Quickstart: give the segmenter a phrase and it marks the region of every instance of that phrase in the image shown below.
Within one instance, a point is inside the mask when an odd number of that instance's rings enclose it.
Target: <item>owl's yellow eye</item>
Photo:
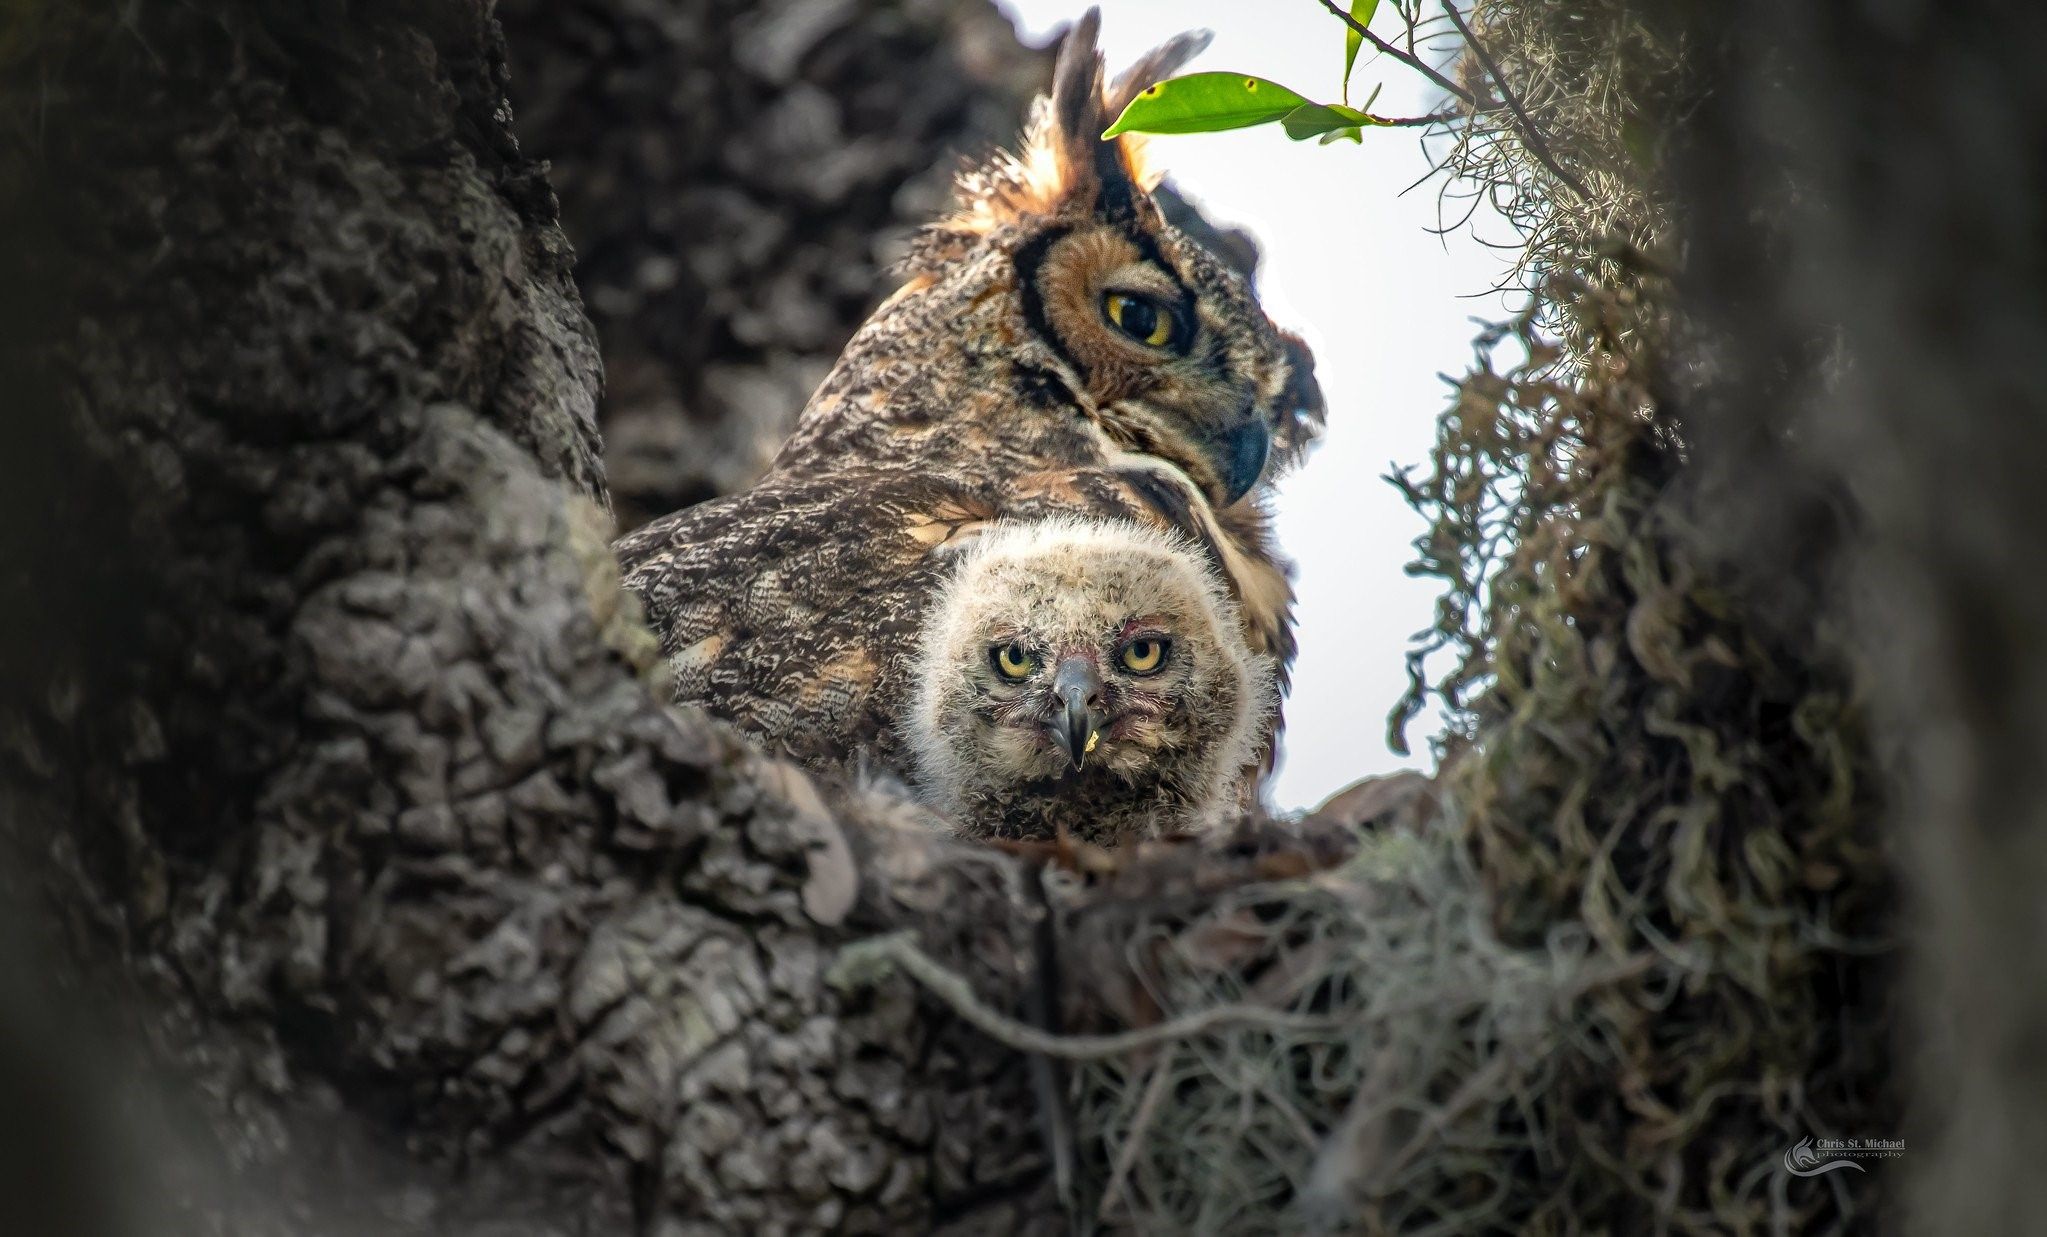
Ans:
[[[1126,335],[1150,347],[1165,348],[1173,342],[1175,323],[1172,314],[1146,298],[1121,292],[1109,292],[1104,295],[1103,311],[1108,320]]]
[[[1134,674],[1144,675],[1154,673],[1164,665],[1169,649],[1169,641],[1156,637],[1142,637],[1125,644],[1119,656],[1124,668]]]
[[[1020,680],[1029,676],[1035,668],[1035,661],[1021,645],[1012,642],[995,648],[991,652],[991,662],[1002,676],[1011,680]]]

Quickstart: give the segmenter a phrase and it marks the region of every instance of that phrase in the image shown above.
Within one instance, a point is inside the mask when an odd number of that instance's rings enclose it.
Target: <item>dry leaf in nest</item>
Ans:
[[[988,844],[997,850],[1017,856],[1031,862],[1085,877],[1114,874],[1128,859],[1128,854],[1076,839],[1062,826],[1053,839],[994,839]]]
[[[1155,952],[1171,949],[1183,964],[1216,973],[1238,971],[1268,948],[1271,942],[1269,930],[1249,908],[1241,908],[1221,918],[1203,918],[1190,930],[1171,939],[1156,941]]]

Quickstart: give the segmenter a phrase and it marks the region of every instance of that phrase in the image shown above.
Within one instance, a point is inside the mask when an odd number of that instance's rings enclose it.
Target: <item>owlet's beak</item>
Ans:
[[[1089,658],[1069,655],[1056,665],[1051,683],[1055,711],[1046,724],[1053,737],[1067,754],[1072,768],[1078,770],[1098,742],[1105,717],[1101,707],[1102,680],[1098,669]]]

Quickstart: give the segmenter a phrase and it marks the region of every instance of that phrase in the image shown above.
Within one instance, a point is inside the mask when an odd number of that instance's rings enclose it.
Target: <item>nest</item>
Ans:
[[[1900,1113],[1892,1067],[1895,896],[1857,667],[1832,605],[1773,614],[1688,489],[1694,438],[1667,393],[1712,377],[1689,343],[1662,252],[1676,249],[1683,216],[1662,185],[1661,148],[1700,89],[1685,48],[1628,4],[1541,5],[1481,4],[1476,24],[1505,80],[1472,89],[1513,92],[1550,150],[1539,160],[1505,110],[1479,111],[1450,127],[1444,169],[1456,191],[1489,197],[1522,229],[1527,311],[1483,333],[1425,470],[1396,479],[1427,523],[1414,569],[1443,583],[1438,622],[1409,659],[1414,688],[1392,719],[1396,733],[1430,693],[1444,699],[1454,722],[1438,740],[1440,814],[1423,828],[1371,836],[1349,864],[1311,880],[1233,888],[1205,899],[1096,905],[1075,919],[1081,937],[1117,943],[1133,988],[1078,997],[1118,1024],[1200,1028],[1075,1066],[1070,1078],[1084,1222],[1140,1231],[1572,1232],[1592,1231],[1836,1232],[1865,1227],[1884,1206],[1885,1181],[1791,1177],[1783,1157],[1803,1137],[1895,1137]],[[1285,1020],[1198,1017],[1248,1007]],[[1560,185],[1547,162],[1568,168],[1584,193]]]
[[[1102,932],[1125,942],[1127,973],[1144,976],[1143,994],[1168,1022],[1200,1010],[1282,1010],[1292,1022],[1231,1021],[1200,1034],[1170,1037],[1141,1051],[1077,1065],[1071,1080],[1084,1220],[1143,1231],[1218,1233],[1351,1229],[1463,1232],[1508,1220],[1515,1162],[1531,1157],[1555,1172],[1563,1161],[1536,1116],[1575,1030],[1571,1014],[1586,993],[1619,977],[1592,958],[1582,934],[1560,932],[1540,950],[1508,947],[1490,929],[1488,900],[1463,852],[1441,832],[1376,836],[1344,867],[1311,880],[1230,890],[1188,922],[1163,917]]]

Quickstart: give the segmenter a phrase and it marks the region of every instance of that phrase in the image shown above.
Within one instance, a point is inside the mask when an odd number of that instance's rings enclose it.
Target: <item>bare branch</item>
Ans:
[[[916,944],[913,932],[901,930],[844,945],[826,981],[840,990],[865,986],[899,968],[947,1005],[959,1017],[995,1041],[1018,1050],[1069,1061],[1093,1061],[1129,1054],[1157,1044],[1176,1042],[1222,1026],[1252,1026],[1301,1032],[1336,1030],[1345,1025],[1341,1017],[1305,1015],[1245,1003],[1205,1007],[1169,1021],[1113,1034],[1057,1034],[1001,1014],[981,999],[963,977],[930,957]]]
[[[1378,118],[1379,127],[1423,127],[1447,123],[1461,118],[1465,113],[1455,109],[1445,109],[1440,111],[1412,117],[1384,117]]]
[[[1500,91],[1504,102],[1515,118],[1518,134],[1524,144],[1543,166],[1584,200],[1591,200],[1592,195],[1585,185],[1557,162],[1540,132],[1519,101],[1491,56],[1477,39],[1451,0],[1442,0],[1442,6],[1447,17],[1458,29]]]
[[[1478,102],[1473,95],[1459,86],[1412,52],[1403,50],[1387,42],[1350,17],[1347,11],[1332,0],[1320,0],[1324,7],[1379,51],[1422,73],[1440,87],[1469,106],[1476,107]]]

